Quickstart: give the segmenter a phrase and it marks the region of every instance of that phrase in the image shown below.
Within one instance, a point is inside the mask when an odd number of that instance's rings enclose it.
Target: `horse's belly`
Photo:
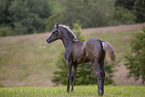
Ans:
[[[77,63],[83,63],[90,62],[89,58],[78,58],[76,59]]]
[[[75,60],[77,63],[81,63],[90,62],[90,58],[91,58],[87,52],[86,53],[85,49],[82,49],[75,52]]]

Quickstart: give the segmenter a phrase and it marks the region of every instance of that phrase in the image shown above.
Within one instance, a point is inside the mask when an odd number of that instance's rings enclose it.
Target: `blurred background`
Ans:
[[[59,41],[48,45],[45,40],[49,37],[50,33],[53,29],[56,22],[62,24],[70,26],[70,27],[76,35],[82,42],[90,38],[99,38],[112,44],[114,48],[117,58],[117,63],[111,63],[108,55],[105,62],[106,76],[106,84],[121,85],[143,85],[145,82],[145,30],[145,0],[0,0],[0,87],[7,86],[33,86],[66,85],[67,81],[67,69],[65,64],[65,60],[63,56],[64,49],[63,44]],[[84,84],[85,85],[92,84],[96,84],[97,80],[95,73],[91,65],[87,63],[79,66],[77,74],[76,83],[78,85]]]

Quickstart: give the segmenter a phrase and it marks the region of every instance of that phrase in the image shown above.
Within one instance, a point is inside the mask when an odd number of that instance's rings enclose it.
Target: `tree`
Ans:
[[[145,0],[136,0],[134,4],[134,13],[135,13],[137,18],[137,22],[141,22],[139,23],[144,22],[145,22]]]
[[[133,12],[135,15],[137,19],[136,22],[141,22],[139,23],[144,22],[145,22],[145,0],[118,0],[115,2],[115,6],[118,6],[123,7]]]
[[[41,31],[45,30],[45,19],[49,17],[51,13],[50,8],[49,8],[47,0],[40,0],[42,1],[38,0],[14,0],[11,4],[9,11],[10,11],[11,18],[11,22],[12,26],[16,27],[16,23],[20,23],[22,25],[27,28],[27,32],[25,33],[29,32],[27,33],[32,33],[34,31]]]
[[[130,10],[133,10],[134,2],[136,0],[118,0],[115,2],[115,6],[120,6]]]
[[[108,18],[107,16],[108,20],[108,24],[110,25],[114,25],[127,24],[131,24],[135,23],[136,17],[132,11],[129,11],[129,10],[122,7],[115,7],[114,9],[113,7],[111,11],[110,9],[110,13],[112,14],[108,14]]]
[[[131,47],[132,54],[130,56],[126,56],[125,59],[126,62],[125,65],[126,66],[128,67],[126,68],[130,70],[129,73],[128,77],[134,77],[136,81],[137,80],[140,78],[142,79],[142,83],[144,84],[145,80],[145,26],[142,31],[136,35],[136,38],[132,41],[131,45],[132,49]]]
[[[2,29],[6,28],[4,27],[8,27],[12,30],[14,31],[11,31],[16,33],[14,34],[23,34],[32,33],[38,31],[36,32],[41,32],[45,30],[45,22],[46,18],[47,18],[51,15],[51,11],[49,7],[48,0],[0,0],[1,4],[0,2],[0,27],[2,27]],[[6,33],[10,33],[6,31],[5,32],[3,29],[3,32]],[[7,35],[9,34],[5,34],[3,35]]]
[[[50,31],[54,28],[54,23],[59,22],[59,16],[62,14],[59,13],[57,13],[50,16],[50,17],[46,19],[45,23],[46,27],[47,30]]]
[[[84,64],[79,64],[78,69],[77,67],[77,72],[75,82],[76,85],[81,85],[96,84],[97,80],[97,79],[94,69],[93,71],[93,67],[90,63],[86,63]],[[54,72],[55,76],[53,77],[52,81],[58,85],[59,84],[61,84],[66,85],[67,83],[67,69],[66,62],[64,56],[64,51],[61,51],[59,55],[59,58],[56,65],[57,65],[58,70]],[[113,80],[111,79],[113,76],[114,70],[111,68],[115,65],[114,64],[110,64],[110,62],[108,65],[108,61],[107,63],[106,61],[107,65],[105,65],[106,73],[107,71],[105,84],[112,84],[113,82]],[[81,29],[81,25],[79,23],[75,23],[73,26],[73,31],[79,40],[84,41],[86,40],[85,36],[84,36],[80,33],[82,32]]]
[[[88,0],[64,0],[64,2],[62,2],[64,6],[64,10],[59,13],[59,16],[58,14],[53,17],[51,17],[51,18],[47,20],[47,28],[51,29],[49,28],[53,27],[51,26],[51,22],[48,21],[50,21],[59,22],[66,25],[70,25],[72,27],[74,23],[78,22],[83,25],[82,26],[83,28],[96,27],[101,26],[105,26],[107,21],[105,19],[106,14],[106,10],[104,4],[102,0],[97,0],[97,2],[93,2]],[[55,20],[54,18],[55,16]]]
[[[0,2],[0,25],[2,25],[10,23],[9,14],[9,7],[11,6],[11,2],[14,0],[0,0],[1,4]]]

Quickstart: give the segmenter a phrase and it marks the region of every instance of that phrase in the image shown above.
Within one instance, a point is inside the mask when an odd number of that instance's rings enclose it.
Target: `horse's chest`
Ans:
[[[72,61],[73,59],[74,54],[73,56],[73,51],[70,47],[69,49],[66,49],[64,55],[65,55],[65,59],[69,61]]]

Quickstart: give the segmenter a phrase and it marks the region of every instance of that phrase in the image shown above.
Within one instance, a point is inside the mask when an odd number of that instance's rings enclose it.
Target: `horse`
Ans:
[[[49,44],[59,39],[62,40],[63,44],[65,48],[65,52],[64,55],[66,60],[67,70],[68,71],[67,78],[68,82],[67,83],[67,92],[69,92],[70,90],[70,81],[72,81],[72,86],[71,91],[75,91],[74,90],[74,85],[75,77],[77,70],[78,64],[82,63],[91,62],[96,73],[98,82],[98,92],[99,96],[102,96],[104,93],[104,86],[105,74],[104,61],[106,53],[107,51],[109,54],[110,58],[114,63],[116,58],[115,55],[115,53],[111,44],[107,42],[102,41],[101,39],[95,38],[88,39],[87,41],[83,42],[77,39],[77,38],[75,35],[68,26],[56,23],[55,26],[55,27],[51,33],[51,34],[47,40],[46,38],[47,43],[49,43]],[[72,69],[73,67],[73,71],[72,73]]]

